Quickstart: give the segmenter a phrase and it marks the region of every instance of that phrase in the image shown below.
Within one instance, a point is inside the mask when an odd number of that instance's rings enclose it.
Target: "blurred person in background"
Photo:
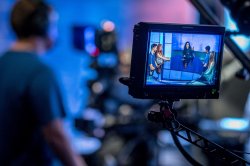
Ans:
[[[19,0],[14,6],[11,15],[11,24],[13,29],[17,36],[17,40],[9,50],[1,56],[0,61],[0,153],[0,165],[23,165],[27,166],[32,165],[42,165],[47,166],[55,164],[56,155],[63,165],[78,166],[86,165],[82,157],[78,156],[73,150],[66,134],[63,128],[62,118],[65,116],[65,112],[59,88],[54,75],[51,69],[39,59],[39,56],[44,54],[52,47],[55,40],[57,31],[56,24],[56,13],[51,7],[41,0]]]

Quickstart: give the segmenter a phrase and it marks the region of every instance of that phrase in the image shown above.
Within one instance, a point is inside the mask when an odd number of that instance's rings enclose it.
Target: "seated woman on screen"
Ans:
[[[164,62],[164,61],[168,61],[171,59],[169,58],[164,56],[163,53],[162,48],[162,44],[158,44],[157,46],[156,53],[156,61],[155,59],[157,66],[156,65],[157,69],[156,71],[159,75],[161,73],[161,69]]]
[[[193,50],[191,47],[190,42],[186,42],[184,46],[183,53],[183,65],[185,69],[186,69],[189,63],[193,61],[194,57]]]

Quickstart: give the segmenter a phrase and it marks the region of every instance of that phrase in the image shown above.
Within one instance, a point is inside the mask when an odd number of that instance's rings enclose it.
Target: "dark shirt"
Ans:
[[[185,60],[189,60],[188,61],[193,59],[194,58],[193,51],[192,49],[185,49],[183,52],[183,57]]]
[[[60,92],[53,74],[50,68],[46,65],[34,54],[25,52],[8,52],[0,57],[0,165],[23,165],[27,166],[32,165],[50,165],[53,159],[53,155],[42,135],[41,128],[56,119],[65,116],[65,113]]]
[[[156,67],[155,60],[156,58],[154,53],[153,55],[150,51],[149,56],[149,58],[148,65],[152,64],[155,68]]]

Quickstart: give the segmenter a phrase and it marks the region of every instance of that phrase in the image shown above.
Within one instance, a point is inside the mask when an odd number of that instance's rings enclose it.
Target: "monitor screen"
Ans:
[[[215,85],[217,80],[219,76],[217,70],[220,70],[220,64],[218,60],[219,56],[221,56],[223,40],[223,36],[218,34],[185,33],[175,32],[171,32],[153,31],[153,30],[148,33],[147,60],[147,68],[145,76],[145,86],[203,86]]]
[[[132,53],[129,83],[129,94],[137,98],[166,99],[213,99],[219,97],[220,79],[225,29],[224,27],[213,25],[198,25],[182,24],[160,23],[154,23],[140,22],[134,26],[133,44]]]

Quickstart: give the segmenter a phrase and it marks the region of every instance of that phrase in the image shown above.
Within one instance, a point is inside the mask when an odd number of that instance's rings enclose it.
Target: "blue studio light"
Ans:
[[[86,27],[84,31],[84,36],[85,48],[86,52],[90,54],[90,55],[94,55],[96,51],[97,48],[95,44],[95,29],[91,27]]]
[[[118,59],[117,54],[116,54],[112,52],[108,53],[101,53],[98,57],[97,61],[99,66],[105,68],[114,68],[118,63]]]
[[[219,125],[222,129],[229,130],[244,131],[250,130],[249,129],[249,121],[248,119],[240,118],[224,118],[219,121]]]
[[[236,36],[231,36],[231,37],[237,44],[242,50],[246,52],[250,50],[250,38],[249,36],[241,35],[234,35]],[[225,25],[227,28],[227,30],[232,31],[239,31],[239,30],[236,23],[234,21],[230,16],[229,12],[226,8],[225,10]]]

